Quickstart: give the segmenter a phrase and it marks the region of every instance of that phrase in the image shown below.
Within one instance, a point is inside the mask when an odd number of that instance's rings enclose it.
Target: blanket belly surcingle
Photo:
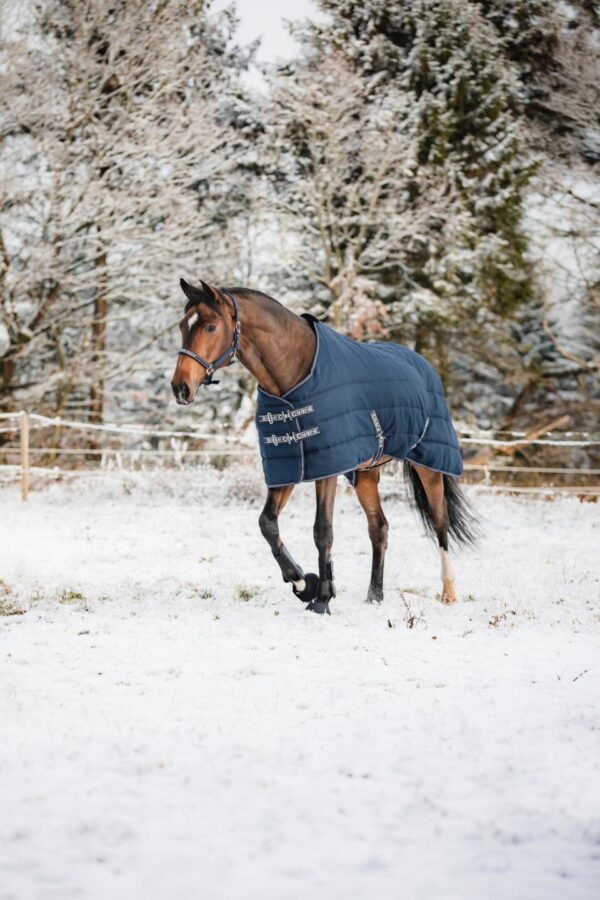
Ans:
[[[312,369],[305,379],[280,398],[258,388],[256,421],[265,480],[268,487],[277,487],[344,474],[353,484],[356,470],[372,459],[375,466],[383,456],[409,460],[434,470],[457,476],[462,475],[462,461],[458,441],[445,400],[442,385],[436,372],[424,358],[410,348],[394,343],[359,343],[340,334],[325,324],[312,320],[318,342]]]

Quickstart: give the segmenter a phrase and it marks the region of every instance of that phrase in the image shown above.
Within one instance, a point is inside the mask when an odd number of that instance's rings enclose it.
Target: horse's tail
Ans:
[[[444,493],[447,511],[450,536],[459,544],[474,544],[477,538],[478,530],[478,521],[460,486],[456,477],[443,474]],[[426,493],[421,480],[416,470],[406,459],[404,465],[405,476],[412,489],[412,501],[427,531],[433,537],[437,537]]]

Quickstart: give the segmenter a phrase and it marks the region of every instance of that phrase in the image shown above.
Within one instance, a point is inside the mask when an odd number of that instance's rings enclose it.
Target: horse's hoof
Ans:
[[[379,604],[384,600],[384,596],[382,591],[369,591],[366,600],[367,603],[371,604],[375,603]]]
[[[441,602],[447,605],[455,603],[457,598],[453,580],[451,579],[444,579],[443,588],[441,596]]]
[[[310,611],[314,612],[320,615],[326,614],[331,616],[329,605],[329,601],[324,601],[316,600],[313,602],[309,603],[306,609]]]
[[[297,590],[296,587],[292,584],[294,594],[303,602],[309,603],[314,600],[315,600],[318,594],[319,580],[318,576],[314,573],[306,573],[304,576],[305,586],[302,591]]]

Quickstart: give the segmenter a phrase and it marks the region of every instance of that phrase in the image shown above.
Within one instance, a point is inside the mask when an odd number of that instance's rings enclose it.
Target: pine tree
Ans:
[[[520,76],[526,93],[530,91],[532,81],[538,73],[548,71],[556,66],[556,52],[559,40],[559,23],[555,14],[556,4],[551,0],[476,0],[485,18],[495,29],[500,39],[503,54],[518,66]]]
[[[408,95],[390,83],[384,90],[374,90],[373,81],[354,71],[336,50],[318,56],[307,50],[306,56],[285,67],[275,79],[267,119],[267,156],[270,160],[271,200],[279,212],[284,233],[292,228],[299,237],[288,249],[289,264],[300,284],[319,285],[312,311],[326,316],[337,327],[358,338],[411,335],[422,318],[453,315],[448,298],[461,287],[454,262],[444,256],[446,240],[460,241],[468,227],[469,215],[457,191],[436,174],[431,163],[419,163],[419,143],[411,119]],[[399,285],[406,296],[398,303]]]
[[[596,236],[600,233],[597,164],[600,159],[600,7],[596,1],[575,0],[563,5],[544,0],[478,0],[480,8],[499,36],[503,53],[515,66],[519,80],[528,142],[538,153],[539,167],[525,201],[530,248],[529,257],[534,272],[535,296],[519,313],[516,328],[528,380],[527,390],[516,399],[519,413],[541,409],[552,418],[569,411],[574,423],[583,422],[598,408],[599,328],[599,257]]]
[[[319,26],[314,33],[314,41],[322,46],[331,38],[365,75],[379,77],[381,86],[392,81],[412,96],[412,116],[419,139],[419,163],[437,165],[450,185],[459,190],[474,221],[474,231],[463,236],[470,253],[456,255],[457,266],[462,267],[463,291],[503,315],[529,299],[531,288],[525,256],[526,244],[521,229],[522,195],[534,168],[524,153],[518,122],[518,82],[503,58],[497,37],[474,3],[451,0],[369,0],[365,4],[349,0],[322,0],[321,7],[332,17],[332,24]]]

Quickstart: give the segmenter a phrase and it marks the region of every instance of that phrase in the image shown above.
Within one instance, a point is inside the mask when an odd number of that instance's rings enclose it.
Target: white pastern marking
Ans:
[[[188,327],[188,331],[191,332],[192,329],[198,320],[199,317],[197,312],[194,312],[190,318],[189,318],[187,323]]]
[[[305,579],[300,579],[300,580],[293,582],[295,589],[300,592],[304,591],[306,584]]]
[[[446,580],[455,581],[455,576],[454,569],[448,553],[445,549],[440,548],[441,561],[442,565],[441,573],[444,583]]]

